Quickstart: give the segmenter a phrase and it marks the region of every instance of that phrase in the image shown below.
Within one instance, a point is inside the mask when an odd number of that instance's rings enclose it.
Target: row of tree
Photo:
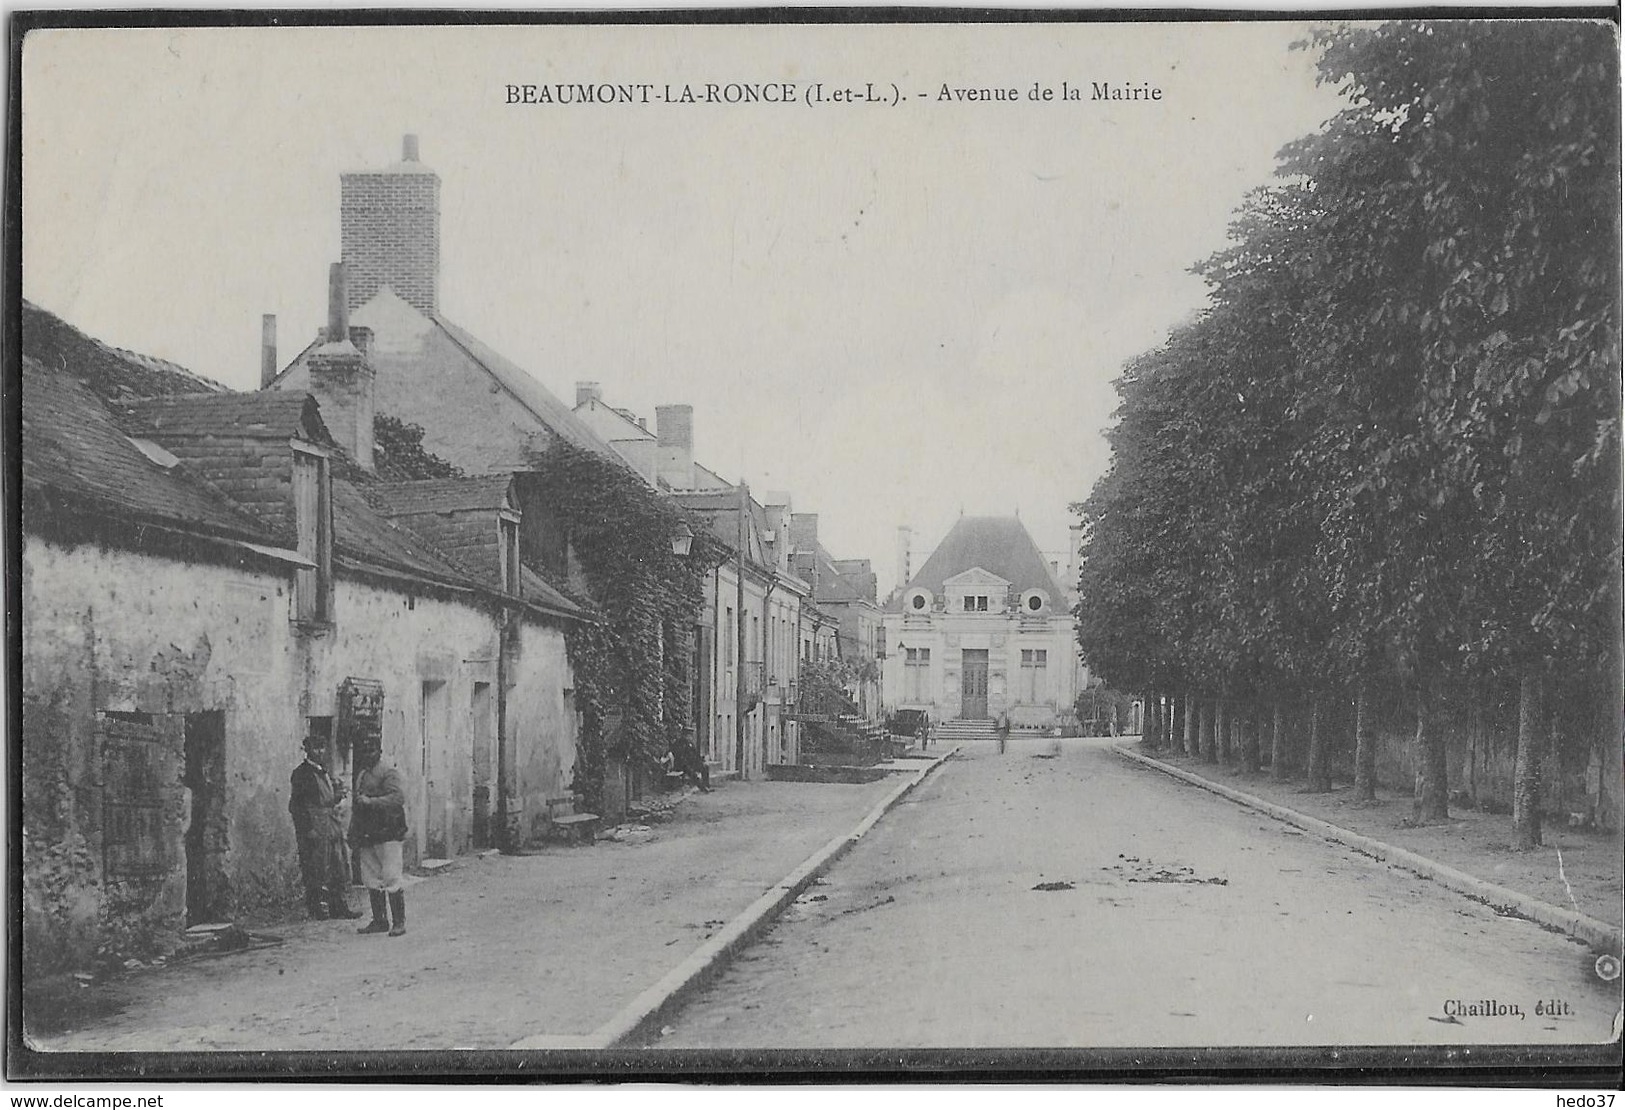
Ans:
[[[1535,771],[1553,705],[1583,695],[1608,701],[1605,771],[1619,773],[1620,413],[1618,53],[1610,24],[1558,21],[1409,21],[1321,30],[1302,46],[1317,51],[1320,82],[1338,86],[1347,106],[1319,130],[1282,151],[1278,181],[1252,194],[1235,217],[1229,248],[1197,267],[1211,287],[1209,308],[1124,369],[1110,470],[1078,510],[1086,527],[1078,612],[1083,655],[1114,687],[1143,690],[1153,711],[1168,697],[1273,706],[1260,714],[1280,731],[1280,705],[1302,707],[1312,727],[1323,701],[1353,702],[1355,793],[1374,795],[1376,709],[1400,706],[1415,720],[1417,819],[1447,815],[1446,740],[1434,717],[1447,694],[1512,685],[1520,698],[1515,818],[1525,845],[1540,840]],[[1326,789],[1324,728],[1310,727],[1306,771]],[[1183,738],[1162,719],[1150,731]]]

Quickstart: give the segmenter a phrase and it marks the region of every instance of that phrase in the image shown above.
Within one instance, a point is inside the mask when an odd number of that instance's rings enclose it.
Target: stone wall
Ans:
[[[101,953],[156,953],[173,944],[187,921],[188,884],[207,871],[214,890],[193,890],[194,912],[250,918],[297,904],[297,857],[287,806],[289,774],[299,761],[308,718],[336,718],[340,685],[349,677],[375,679],[384,687],[383,750],[405,779],[409,812],[408,861],[470,850],[474,826],[475,683],[496,690],[498,623],[494,611],[470,602],[385,588],[350,576],[337,578],[332,627],[310,631],[293,625],[291,573],[177,560],[86,544],[69,547],[29,534],[23,543],[23,668],[24,948],[31,968],[85,967]],[[563,700],[570,681],[562,634],[538,622],[524,625],[509,670],[514,785],[526,812],[557,793],[574,766],[575,730]],[[187,756],[188,738],[224,748],[216,771]],[[202,797],[217,800],[217,809],[199,808]]]

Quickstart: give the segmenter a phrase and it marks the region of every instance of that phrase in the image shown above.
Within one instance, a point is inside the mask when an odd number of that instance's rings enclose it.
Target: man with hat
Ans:
[[[303,740],[304,760],[291,773],[289,811],[295,826],[307,911],[312,918],[354,919],[361,915],[351,909],[347,902],[348,866],[345,858],[343,824],[339,809],[345,794],[344,785],[327,770],[328,748],[324,738],[311,734]]]
[[[404,790],[399,771],[382,763],[381,741],[376,737],[364,737],[356,743],[356,760],[360,773],[357,782],[350,831],[363,883],[367,887],[372,916],[370,922],[357,931],[364,934],[388,933],[392,937],[406,932],[402,864],[403,843],[407,833]]]

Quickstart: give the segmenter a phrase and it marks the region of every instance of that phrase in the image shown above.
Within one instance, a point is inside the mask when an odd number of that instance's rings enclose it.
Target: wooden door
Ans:
[[[988,650],[966,650],[962,651],[962,694],[961,719],[986,719],[988,715],[987,699],[988,681]]]

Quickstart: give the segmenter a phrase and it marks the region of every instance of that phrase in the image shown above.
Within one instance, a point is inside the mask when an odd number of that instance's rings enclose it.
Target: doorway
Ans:
[[[986,719],[988,715],[987,695],[988,691],[988,651],[984,649],[962,651],[962,698],[961,719]]]
[[[183,782],[190,792],[188,819],[184,840],[186,868],[186,916],[188,926],[229,920],[232,910],[226,866],[228,835],[224,717],[222,710],[186,714],[184,720],[184,763]]]
[[[491,684],[487,682],[473,682],[470,709],[473,750],[473,818],[472,839],[474,849],[481,850],[492,847],[496,840],[493,824],[493,799],[495,792],[495,718]]]
[[[421,685],[420,718],[420,781],[421,819],[416,823],[418,859],[448,857],[449,830],[446,763],[448,732],[448,707],[446,683],[442,681],[423,681]]]

